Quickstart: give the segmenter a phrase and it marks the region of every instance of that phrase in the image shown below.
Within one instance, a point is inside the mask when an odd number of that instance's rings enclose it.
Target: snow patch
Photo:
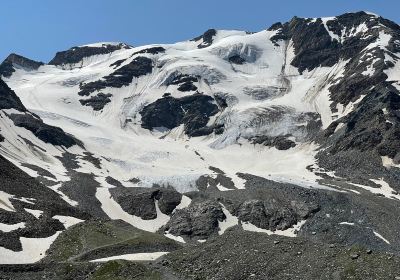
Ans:
[[[171,233],[167,232],[165,232],[164,235],[166,237],[181,243],[186,243],[183,237],[179,236],[172,235]]]
[[[336,41],[340,42],[340,40],[339,36],[332,32],[327,25],[327,22],[330,21],[337,19],[334,17],[326,17],[321,19],[324,26],[329,35],[331,36],[332,40],[338,40]]]
[[[64,227],[67,229],[72,226],[79,223],[83,222],[85,221],[74,217],[58,215],[55,216],[54,216],[51,218],[58,220],[62,223],[63,223]]]
[[[49,237],[43,238],[27,238],[21,237],[20,241],[22,245],[22,251],[17,252],[7,249],[3,247],[0,247],[0,264],[23,264],[34,263],[40,260],[45,256],[45,252],[50,248],[50,246],[55,240],[62,231],[59,231],[53,235]]]
[[[297,237],[297,233],[306,222],[306,220],[304,220],[297,223],[297,224],[292,227],[285,230],[277,230],[273,231],[260,228],[254,225],[249,222],[242,222],[242,228],[247,231],[259,232],[268,234],[269,235],[277,235],[289,237]]]
[[[139,253],[127,254],[109,257],[92,260],[89,262],[105,262],[113,260],[120,260],[139,261],[153,261],[159,258],[164,255],[168,254],[170,252],[153,252],[151,253]]]
[[[218,234],[220,235],[224,234],[225,231],[230,228],[237,225],[239,221],[237,217],[233,216],[226,208],[222,203],[219,204],[222,206],[222,210],[226,218],[223,222],[219,221],[219,229]]]
[[[10,199],[14,197],[14,196],[4,192],[5,191],[0,191],[0,208],[7,211],[11,211],[15,212],[15,210],[10,200]]]
[[[351,222],[341,222],[338,224],[343,225],[347,225],[354,226],[355,224]]]
[[[188,197],[184,195],[182,195],[181,201],[179,205],[177,205],[175,209],[174,210],[174,211],[178,210],[183,209],[189,206],[192,200]]]
[[[390,242],[382,236],[382,235],[375,231],[373,231],[374,235],[376,236],[385,242],[385,243],[390,244]]]
[[[35,218],[39,219],[40,217],[43,213],[43,211],[39,210],[24,208],[25,211],[33,215],[34,217],[35,215]]]
[[[131,215],[123,210],[121,206],[113,199],[110,193],[108,188],[97,188],[96,194],[96,198],[101,202],[101,207],[104,212],[112,219],[121,219],[135,227],[143,230],[151,232],[155,232],[163,226],[169,221],[170,217],[160,211],[157,200],[155,200],[155,205],[157,213],[157,217],[152,220],[145,220],[137,216]]]
[[[230,189],[225,187],[219,183],[216,185],[216,186],[219,191],[231,191],[234,189]]]
[[[395,190],[390,187],[388,183],[383,180],[383,178],[378,180],[376,179],[371,179],[369,180],[381,186],[380,188],[371,187],[359,184],[348,182],[350,184],[359,187],[368,191],[375,194],[391,199],[396,199],[400,200],[400,195]]]
[[[0,231],[5,232],[10,232],[18,229],[23,228],[25,227],[25,223],[23,222],[19,222],[21,223],[12,224],[8,224],[0,223]]]

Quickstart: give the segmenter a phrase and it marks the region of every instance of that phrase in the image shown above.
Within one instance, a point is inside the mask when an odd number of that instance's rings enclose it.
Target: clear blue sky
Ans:
[[[1,10],[0,21],[1,30],[0,53],[0,60],[4,59],[9,53],[15,52],[30,58],[46,62],[52,58],[56,51],[64,50],[77,45],[102,41],[120,41],[138,46],[151,43],[169,43],[189,39],[202,33],[209,28],[224,29],[236,29],[254,31],[259,31],[268,27],[273,23],[279,21],[286,21],[294,16],[309,17],[316,17],[337,15],[347,12],[363,10],[371,11],[396,22],[400,24],[400,0],[255,0],[102,0],[1,0],[0,5]]]

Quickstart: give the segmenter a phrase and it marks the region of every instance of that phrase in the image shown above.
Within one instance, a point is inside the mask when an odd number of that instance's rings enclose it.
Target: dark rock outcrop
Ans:
[[[194,83],[199,81],[199,77],[191,75],[178,73],[176,75],[172,75],[170,79],[165,82],[166,85],[179,85],[178,90],[183,92],[192,91],[196,91],[197,87],[192,83]]]
[[[214,99],[209,96],[201,94],[195,94],[179,98],[175,98],[171,96],[166,96],[144,107],[140,113],[142,118],[142,127],[147,129],[162,128],[172,129],[182,124],[184,124],[185,133],[190,136],[198,136],[208,134],[212,132],[213,128],[207,130],[207,124],[211,116],[215,115],[219,111],[217,105],[211,103]]]
[[[35,61],[14,53],[11,53],[0,65],[0,76],[7,77],[7,78],[11,76],[14,71],[15,73],[15,66],[20,67],[26,70],[37,70],[40,66],[44,65],[44,63]]]
[[[172,76],[172,78],[171,80],[166,82],[166,85],[177,85],[185,83],[191,83],[198,82],[199,78],[195,76],[186,74],[177,73],[176,75]]]
[[[358,12],[341,15],[332,20],[327,21],[327,27],[339,38],[343,36],[342,32],[349,32],[354,27],[362,23],[366,24],[371,36],[362,38],[362,33],[340,42],[331,37],[320,18],[314,20],[295,17],[290,21],[283,24],[277,23],[270,27],[270,30],[278,30],[277,34],[270,39],[277,44],[279,40],[292,40],[295,51],[295,56],[292,61],[291,64],[299,69],[300,73],[306,70],[311,70],[319,66],[324,66],[331,67],[341,59],[344,60],[351,59],[358,55],[365,47],[376,40],[379,35],[379,30],[371,27],[382,25],[387,25],[394,26],[398,29],[395,24],[382,18],[371,15],[364,12]]]
[[[104,44],[100,47],[86,46],[74,47],[66,51],[58,52],[55,56],[49,63],[49,65],[60,65],[73,64],[81,62],[83,58],[92,56],[97,55],[107,54],[119,50],[132,48],[125,44],[121,43],[116,45]]]
[[[222,210],[222,206],[215,201],[206,201],[200,202],[193,203],[188,207],[177,211],[172,215],[171,219],[162,229],[162,231],[167,231],[172,234],[178,236],[182,236],[197,239],[205,239],[211,236],[218,234],[219,226],[219,222],[222,222],[226,217]]]
[[[134,56],[132,55],[144,54],[155,54],[164,53],[166,49],[160,46],[156,46],[154,47],[146,48],[142,50],[136,52],[131,55]]]
[[[142,218],[143,219],[148,220],[155,219],[157,216],[155,202],[157,200],[160,211],[165,214],[170,215],[181,201],[182,195],[172,188],[162,188],[158,187],[148,188],[128,188],[118,187],[109,190],[112,196],[122,208],[128,213]]]
[[[80,90],[78,94],[81,96],[87,96],[91,93],[97,91],[102,90],[108,87],[119,88],[129,85],[132,81],[134,77],[137,78],[148,74],[152,72],[153,67],[153,63],[151,59],[144,57],[139,56],[135,58],[129,63],[123,66],[101,80],[95,81],[80,85]]]
[[[257,227],[272,230],[284,230],[291,227],[295,224],[304,219],[306,217],[301,217],[297,214],[295,210],[291,209],[288,205],[282,205],[278,202],[273,200],[261,200],[256,199],[252,200],[249,200],[242,203],[237,210],[237,215],[240,220],[244,222],[249,222]],[[309,210],[304,212],[308,214]]]
[[[272,26],[269,30],[277,30],[277,34],[270,39],[277,44],[291,40],[293,44],[295,55],[291,63],[302,72],[306,70],[310,71],[318,67],[330,67],[342,61],[348,61],[341,77],[327,81],[331,84],[330,88],[331,110],[337,117],[317,140],[323,147],[318,155],[319,165],[328,170],[340,170],[341,176],[352,179],[365,177],[366,174],[376,173],[391,180],[396,188],[400,187],[390,175],[372,166],[376,164],[380,165],[380,156],[386,156],[400,162],[399,120],[397,111],[400,106],[399,97],[400,91],[387,80],[386,70],[393,68],[394,64],[389,60],[398,61],[400,34],[400,26],[395,23],[377,16],[363,12],[340,15],[324,22],[320,19],[313,20],[294,17],[290,22],[282,24],[278,23]],[[380,40],[383,33],[390,37],[386,49],[373,44]],[[341,116],[342,112],[338,112],[338,108],[342,108],[353,103],[354,108],[347,115]],[[359,158],[364,158],[359,165],[355,164]],[[341,164],[347,166],[347,171],[340,167]],[[337,131],[340,122],[343,128]],[[358,33],[350,31],[359,28]]]
[[[4,81],[0,79],[0,109],[15,109],[19,111],[24,112],[27,110],[20,100],[13,90],[12,91]]]
[[[37,137],[44,142],[49,143],[53,145],[59,146],[63,146],[68,148],[72,146],[77,145],[82,146],[82,143],[72,136],[64,132],[61,128],[52,126],[46,124],[39,118],[30,114],[26,113],[27,114],[13,114],[9,115],[10,118],[16,126],[25,128],[33,133]]]
[[[238,64],[240,65],[245,63],[247,61],[239,55],[232,55],[234,56],[230,56],[228,59],[228,61],[234,64]]]
[[[176,89],[183,92],[193,91],[196,91],[197,89],[197,87],[191,82],[186,82],[182,84]]]
[[[275,147],[276,149],[281,150],[287,150],[296,146],[295,142],[289,139],[290,135],[282,135],[273,137],[264,135],[262,136],[258,136],[254,137],[251,139],[253,144],[261,144],[265,146]]]
[[[158,47],[152,47],[141,50],[136,52],[131,55],[131,57],[140,54],[153,54],[153,55],[166,52],[165,51],[165,48],[164,48],[160,46]],[[121,64],[125,62],[128,59],[120,59],[122,60],[118,60],[111,64],[110,67],[118,68]]]
[[[196,42],[202,40],[202,41],[198,46],[199,49],[208,47],[208,46],[212,45],[214,36],[218,33],[217,32],[215,29],[209,29],[203,34],[191,40]]]
[[[81,104],[85,106],[89,106],[93,108],[93,110],[98,111],[102,110],[111,100],[110,97],[113,95],[111,94],[98,93],[96,96],[93,96],[87,99],[81,99],[79,100]]]

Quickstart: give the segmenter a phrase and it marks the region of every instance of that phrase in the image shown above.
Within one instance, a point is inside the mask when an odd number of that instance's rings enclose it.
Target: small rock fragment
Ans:
[[[358,259],[360,255],[358,254],[351,254],[350,256],[353,260]]]

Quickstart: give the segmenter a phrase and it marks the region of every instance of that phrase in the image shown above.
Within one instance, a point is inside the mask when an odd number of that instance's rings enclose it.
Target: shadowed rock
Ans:
[[[218,106],[212,103],[213,98],[209,96],[200,94],[196,94],[179,98],[175,98],[171,96],[166,96],[148,105],[146,105],[140,113],[142,117],[142,127],[147,129],[162,128],[172,129],[184,123],[184,129],[187,135],[192,136],[198,136],[211,133],[213,129],[206,129],[209,118],[218,112]]]
[[[111,53],[118,50],[132,48],[125,44],[121,43],[116,45],[104,44],[100,47],[87,46],[75,47],[65,51],[57,52],[55,56],[49,63],[49,65],[58,65],[73,64],[81,62],[83,58],[98,55],[106,54]]]
[[[15,66],[21,68],[25,70],[37,70],[40,66],[44,65],[44,63],[35,61],[14,53],[11,53],[0,65],[0,76],[7,77],[7,78],[11,76],[15,71]]]

